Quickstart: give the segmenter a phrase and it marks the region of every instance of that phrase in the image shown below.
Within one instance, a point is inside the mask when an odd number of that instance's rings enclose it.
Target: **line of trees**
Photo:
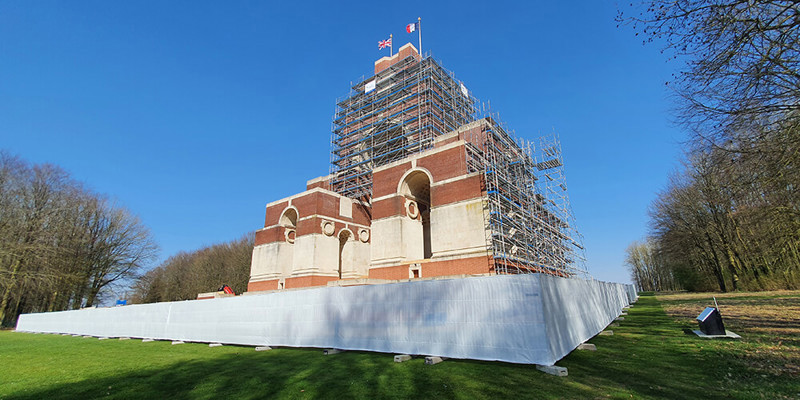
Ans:
[[[106,198],[85,188],[60,168],[49,164],[34,165],[0,150],[0,297],[0,320],[4,326],[14,325],[20,313],[54,311],[93,306],[117,286],[129,284],[141,268],[155,257],[157,248],[148,229],[126,209],[116,206]]]
[[[620,14],[619,21],[631,24],[648,42],[661,42],[667,55],[687,63],[671,84],[679,102],[675,119],[691,133],[683,169],[670,177],[668,184],[651,206],[651,237],[648,242],[660,268],[670,274],[676,286],[689,290],[759,290],[800,287],[800,116],[800,0],[650,0],[631,17]],[[635,265],[641,265],[640,252],[628,250],[629,266],[638,285],[645,286]]]
[[[141,276],[132,287],[133,291],[131,299],[134,303],[146,303],[195,299],[199,293],[215,291],[226,283],[238,294],[246,291],[250,275],[251,258],[254,245],[254,234],[250,233],[230,242],[208,246],[196,251],[179,253],[171,257],[160,265]]]
[[[627,254],[625,262],[639,291],[671,291],[681,289],[679,282],[675,279],[675,275],[672,269],[664,260],[658,249],[657,243],[654,240],[650,239],[643,242],[635,241],[626,249]]]
[[[782,152],[733,152],[711,148],[705,152],[698,152],[689,157],[683,170],[671,177],[666,189],[659,194],[650,209],[652,250],[683,288],[690,290],[760,290],[800,288],[800,191],[800,164],[781,164]]]

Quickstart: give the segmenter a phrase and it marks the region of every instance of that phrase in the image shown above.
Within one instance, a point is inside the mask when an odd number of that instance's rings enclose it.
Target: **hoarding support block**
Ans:
[[[568,376],[568,372],[567,368],[555,366],[536,365],[537,370],[553,375],[558,376]]]
[[[394,358],[394,362],[399,363],[406,361],[411,360],[412,356],[410,355],[404,354],[402,355],[395,355]]]

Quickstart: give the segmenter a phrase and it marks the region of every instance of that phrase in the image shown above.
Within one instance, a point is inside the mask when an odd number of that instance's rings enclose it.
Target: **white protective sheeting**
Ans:
[[[584,341],[598,333],[614,319],[629,302],[628,285],[531,274],[495,276],[348,287],[323,287],[217,299],[174,302],[22,315],[16,328],[20,331],[60,333],[114,337],[128,337],[251,345],[312,347],[427,355],[533,364],[552,365]]]
[[[630,304],[636,302],[638,298],[638,294],[637,290],[634,285],[625,285],[628,295]]]
[[[542,304],[550,352],[555,359],[553,363],[570,352],[581,343],[586,341],[601,331],[621,314],[621,309],[630,304],[629,299],[625,285],[596,281],[548,277],[541,278]]]

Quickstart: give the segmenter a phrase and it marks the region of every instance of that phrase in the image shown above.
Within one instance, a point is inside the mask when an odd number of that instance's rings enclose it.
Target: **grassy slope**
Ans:
[[[487,398],[505,397],[550,398],[800,398],[800,379],[788,372],[771,373],[741,357],[731,357],[744,346],[758,347],[760,342],[707,341],[682,333],[689,324],[666,315],[656,297],[643,296],[612,336],[601,336],[590,340],[599,347],[597,352],[576,351],[557,364],[569,368],[569,377],[561,378],[539,372],[532,366],[492,362],[449,360],[434,366],[426,366],[420,358],[401,364],[393,363],[391,355],[356,352],[325,356],[318,349],[278,349],[267,352],[254,352],[252,348],[230,346],[211,348],[201,344],[172,345],[168,342],[142,343],[138,340],[121,341],[0,331],[0,398],[168,398],[182,399],[231,397],[236,398]]]

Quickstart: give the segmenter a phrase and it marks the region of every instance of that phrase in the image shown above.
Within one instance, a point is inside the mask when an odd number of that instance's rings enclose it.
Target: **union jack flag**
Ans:
[[[379,50],[387,47],[391,47],[392,45],[392,38],[390,38],[388,39],[379,41]]]

